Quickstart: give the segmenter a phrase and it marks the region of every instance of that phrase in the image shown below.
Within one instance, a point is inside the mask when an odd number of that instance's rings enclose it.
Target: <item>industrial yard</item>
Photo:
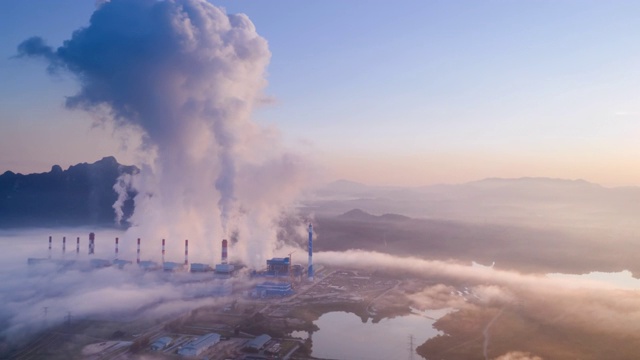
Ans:
[[[315,273],[315,281],[299,280],[293,283],[294,293],[286,297],[272,296],[255,298],[251,296],[251,291],[236,292],[224,301],[211,306],[203,306],[165,320],[143,318],[117,322],[102,319],[72,319],[69,323],[47,331],[37,339],[14,354],[15,359],[36,359],[44,357],[54,359],[72,358],[105,359],[135,359],[150,356],[159,359],[197,358],[202,359],[310,359],[310,340],[292,337],[291,332],[304,331],[312,333],[316,330],[313,323],[321,314],[332,311],[348,311],[365,318],[374,318],[381,313],[401,313],[409,311],[408,303],[400,305],[396,302],[394,290],[401,285],[403,281],[367,272],[345,269],[334,269],[318,266]]]
[[[49,238],[49,258],[28,258],[29,267],[37,270],[41,266],[54,266],[60,274],[76,270],[92,272],[110,268],[133,274],[142,272],[157,276],[156,281],[178,284],[180,291],[198,301],[198,305],[164,314],[160,309],[164,305],[162,300],[124,315],[96,314],[92,316],[74,317],[70,313],[64,323],[44,330],[28,344],[12,351],[11,358],[32,359],[46,358],[131,359],[150,357],[161,359],[195,358],[206,359],[310,359],[312,341],[310,336],[318,328],[312,323],[324,313],[335,311],[351,312],[364,319],[379,319],[386,316],[410,312],[409,303],[396,291],[404,282],[386,274],[313,265],[313,228],[309,226],[308,265],[293,264],[291,256],[268,259],[263,269],[246,270],[242,264],[231,264],[228,260],[228,241],[222,240],[221,263],[214,265],[190,263],[188,257],[188,241],[185,241],[185,263],[165,262],[165,240],[162,238],[162,261],[158,263],[140,259],[140,239],[137,240],[137,254],[135,262],[119,259],[119,239],[115,238],[114,260],[94,258],[95,234],[90,233],[88,246],[89,262],[51,257],[53,239]],[[306,331],[310,335],[303,338],[292,334]],[[80,251],[80,241],[77,237],[75,253]],[[63,256],[67,240],[63,237]]]

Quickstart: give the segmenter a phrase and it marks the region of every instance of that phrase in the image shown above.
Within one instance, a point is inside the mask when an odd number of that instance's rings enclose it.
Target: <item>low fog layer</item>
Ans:
[[[127,320],[144,318],[157,319],[230,299],[213,294],[232,285],[241,294],[251,284],[241,278],[225,282],[210,279],[211,275],[195,274],[170,274],[162,272],[143,272],[133,266],[121,270],[116,268],[92,269],[82,267],[59,272],[55,265],[27,266],[27,257],[47,257],[47,237],[50,233],[55,238],[53,258],[62,259],[60,239],[66,235],[68,240],[65,259],[76,259],[75,248],[75,234],[83,237],[78,263],[88,261],[86,236],[82,236],[89,229],[66,229],[55,231],[36,230],[16,232],[3,232],[0,241],[4,248],[0,260],[0,300],[4,305],[0,312],[1,336],[4,349],[28,339],[42,329],[63,323],[69,312],[74,319],[94,319]],[[406,294],[414,306],[420,308],[445,308],[464,309],[478,304],[526,313],[534,323],[540,322],[567,329],[587,329],[615,336],[626,336],[640,331],[640,295],[635,291],[624,289],[604,282],[557,278],[540,275],[531,275],[451,261],[434,261],[411,257],[402,257],[376,252],[351,250],[344,252],[317,252],[315,256],[316,263],[331,266],[382,271],[408,278],[424,279],[433,284]],[[117,231],[101,231],[98,235],[95,258],[113,259],[112,242],[104,240],[124,234]],[[472,304],[455,293],[464,286],[469,288],[475,299]],[[135,261],[135,251],[121,251],[120,258]],[[167,260],[177,260],[178,254],[168,253]],[[148,259],[145,247],[142,259]]]
[[[636,290],[621,289],[611,284],[597,281],[555,278],[538,275],[527,275],[512,271],[502,271],[487,267],[440,261],[428,261],[413,257],[397,257],[382,253],[359,251],[323,252],[316,255],[318,261],[329,265],[381,271],[429,281],[434,284],[408,294],[413,306],[423,309],[450,308],[459,310],[460,317],[453,316],[454,322],[443,326],[463,328],[475,324],[475,320],[470,321],[465,316],[472,317],[487,313],[492,315],[479,322],[485,331],[472,332],[471,338],[446,336],[425,343],[424,348],[438,348],[435,344],[452,342],[443,350],[448,354],[441,357],[454,359],[458,358],[450,352],[451,348],[469,341],[481,343],[484,335],[484,352],[487,359],[502,355],[501,359],[538,359],[540,354],[544,358],[601,358],[632,359],[640,349],[640,293]],[[511,333],[491,334],[490,328],[494,322],[503,320],[502,329],[511,327]],[[465,287],[470,294],[463,297],[458,292]]]
[[[104,230],[97,233],[95,256],[88,256],[88,228],[69,229],[4,231],[0,233],[0,244],[4,249],[0,256],[0,301],[3,305],[0,311],[0,354],[24,342],[43,329],[62,324],[70,314],[73,320],[86,319],[106,319],[118,321],[128,321],[138,319],[161,319],[206,305],[213,305],[230,299],[224,296],[230,293],[232,288],[240,292],[251,284],[247,279],[214,280],[211,274],[167,273],[160,271],[144,272],[135,265],[135,252],[120,248],[120,259],[134,261],[123,269],[115,267],[95,269],[89,265],[89,259],[94,258],[114,260],[113,238],[124,235],[122,231]],[[48,258],[47,239],[50,234],[54,239],[52,260],[76,260],[75,264],[64,269],[53,263],[45,263],[37,265],[27,265],[27,258]],[[182,254],[167,252],[167,261],[182,262]],[[152,256],[148,247],[142,253],[142,260],[157,259],[160,253],[158,246],[157,256]],[[81,236],[80,254],[76,255],[76,236]],[[67,237],[66,254],[62,253],[62,235]]]

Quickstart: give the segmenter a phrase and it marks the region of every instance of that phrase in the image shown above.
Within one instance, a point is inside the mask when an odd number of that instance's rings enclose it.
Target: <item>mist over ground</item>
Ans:
[[[464,359],[464,349],[484,358],[626,358],[640,353],[640,296],[637,291],[604,282],[546,276],[551,272],[629,271],[640,274],[637,258],[640,190],[636,188],[606,188],[581,180],[564,180],[539,178],[489,179],[465,184],[413,188],[375,187],[344,181],[316,191],[309,190],[315,178],[312,164],[284,145],[277,130],[252,121],[251,112],[265,101],[266,69],[271,56],[268,44],[245,14],[227,14],[225,10],[199,0],[116,0],[99,2],[87,25],[76,30],[59,46],[50,45],[38,35],[17,44],[17,58],[41,60],[52,75],[65,74],[75,79],[79,89],[65,98],[67,109],[87,112],[93,121],[110,123],[119,136],[134,143],[139,171],[120,173],[112,186],[116,200],[108,205],[117,223],[127,219],[130,226],[123,230],[78,228],[6,230],[0,233],[0,301],[0,354],[4,354],[67,319],[157,320],[227,300],[228,287],[234,288],[240,298],[251,283],[245,276],[223,281],[201,274],[146,272],[136,266],[91,268],[86,253],[86,233],[97,232],[95,258],[114,259],[113,238],[120,237],[120,258],[135,261],[135,239],[142,238],[142,259],[160,261],[159,239],[167,239],[167,261],[183,262],[184,240],[189,239],[191,262],[216,263],[220,239],[229,238],[231,259],[255,269],[263,267],[266,259],[304,249],[305,227],[311,221],[317,230],[316,261],[325,266],[383,272],[416,281],[416,287],[403,289],[395,295],[417,308],[451,308],[456,310],[436,323],[445,334],[421,345],[422,352]],[[77,261],[73,266],[49,263],[27,266],[28,257],[48,258],[46,238],[51,235],[55,238],[52,259]],[[133,201],[133,213],[125,219],[124,205]],[[81,254],[74,255],[76,237],[81,237]],[[61,237],[67,236],[67,252],[62,256]],[[472,266],[473,261],[496,265],[489,267]]]

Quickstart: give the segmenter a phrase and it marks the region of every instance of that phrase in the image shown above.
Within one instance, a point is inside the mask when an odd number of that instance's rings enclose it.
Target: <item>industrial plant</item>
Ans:
[[[81,255],[82,238],[76,238],[75,254],[66,253],[66,238],[62,238],[62,256],[54,256],[54,239],[50,236],[48,257],[42,258],[31,258],[27,261],[31,268],[51,269],[51,264],[62,275],[66,271],[77,270],[93,273],[108,268],[124,273],[144,275],[140,278],[169,283],[178,293],[174,303],[169,303],[163,298],[142,308],[151,310],[147,314],[142,310],[125,314],[116,321],[110,315],[105,319],[103,314],[92,314],[75,321],[76,327],[65,325],[64,332],[56,328],[46,332],[46,336],[37,339],[34,347],[67,341],[61,338],[66,333],[87,334],[92,336],[76,340],[84,358],[159,358],[176,359],[183,358],[248,360],[253,359],[311,359],[311,333],[315,328],[312,321],[328,310],[350,309],[363,317],[374,317],[394,309],[395,303],[389,300],[402,282],[384,275],[363,271],[315,266],[313,262],[313,226],[308,225],[307,263],[303,265],[294,263],[295,251],[265,260],[260,268],[251,268],[241,263],[229,261],[234,249],[226,238],[220,241],[219,263],[190,263],[189,258],[189,240],[181,240],[180,245],[184,244],[184,261],[175,261],[175,247],[170,247],[172,239],[160,239],[153,241],[137,238],[133,244],[126,244],[127,239],[114,238],[112,256],[104,256],[105,248],[95,233],[89,234],[86,249]],[[192,302],[177,312],[164,312],[166,308],[186,302]],[[156,248],[158,253],[157,262],[149,260],[150,249]],[[122,248],[135,250],[135,260],[122,253]],[[306,338],[299,336],[301,332],[309,332]],[[50,345],[40,347],[51,349]]]
[[[258,284],[250,296],[287,296],[294,293],[294,281],[301,282],[307,276],[308,281],[313,281],[313,265],[312,261],[313,249],[313,228],[311,223],[308,227],[308,265],[306,275],[302,265],[292,263],[291,252],[288,257],[273,258],[266,261],[266,268],[249,270],[250,278],[268,278],[271,280]],[[166,253],[166,239],[161,239],[161,260],[159,264],[151,260],[141,260],[141,239],[137,237],[135,266],[145,271],[184,272],[197,273],[212,273],[218,278],[228,278],[237,274],[239,268],[245,267],[241,264],[231,264],[228,259],[228,239],[223,239],[221,243],[221,262],[216,264],[189,263],[189,240],[184,240],[184,262],[167,261],[165,257]],[[81,237],[76,237],[75,259],[69,258],[66,253],[66,237],[62,238],[62,254],[60,258],[53,258],[53,238],[49,235],[48,244],[48,258],[28,258],[27,263],[32,266],[43,264],[54,264],[61,270],[72,268],[88,269],[95,268],[115,267],[123,269],[133,266],[133,261],[121,258],[119,248],[120,240],[117,236],[114,241],[114,252],[113,259],[95,257],[95,250],[96,236],[92,231],[88,236],[88,260],[79,260]]]

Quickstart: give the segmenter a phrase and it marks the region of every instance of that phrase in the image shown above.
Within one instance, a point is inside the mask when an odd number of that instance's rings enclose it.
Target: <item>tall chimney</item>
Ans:
[[[52,236],[49,236],[49,240],[48,253],[48,258],[51,259],[52,247]]]
[[[312,244],[313,238],[313,228],[311,224],[309,224],[308,229],[309,238],[308,241],[308,279],[311,281],[315,280],[314,279],[313,264],[312,260],[313,250]]]
[[[226,239],[225,238],[222,242],[222,255],[221,260],[222,264],[227,264],[228,250],[227,245],[228,247],[228,243]]]
[[[165,239],[162,239],[162,263],[164,267],[165,259]]]
[[[140,264],[140,238],[138,238],[137,241],[137,254],[136,263],[139,264]]]
[[[62,253],[63,257],[64,257],[66,250],[66,237],[63,237],[62,246]]]
[[[185,240],[185,258],[184,265],[187,266],[188,264],[188,240]]]
[[[117,236],[115,239],[115,258],[117,261],[119,253],[118,249],[119,239]]]
[[[89,235],[89,243],[88,254],[90,255],[94,254],[95,246],[95,235],[92,231]]]
[[[80,237],[77,237],[76,248],[76,256],[79,255],[80,247]]]

